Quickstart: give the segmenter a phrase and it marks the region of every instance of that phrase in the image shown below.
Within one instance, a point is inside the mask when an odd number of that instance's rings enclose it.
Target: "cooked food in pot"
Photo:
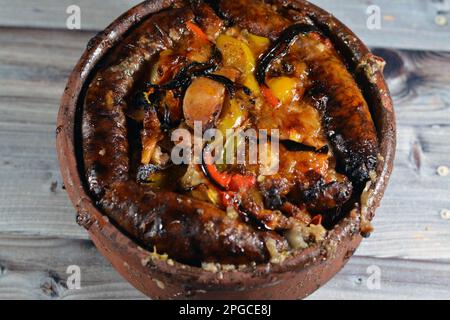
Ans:
[[[93,76],[86,93],[82,123],[82,148],[87,185],[104,213],[140,244],[180,262],[196,266],[209,263],[238,265],[256,263],[280,263],[291,254],[325,239],[328,230],[355,208],[367,181],[372,177],[377,162],[378,148],[376,129],[361,89],[334,44],[306,13],[284,6],[282,0],[184,1],[172,1],[172,8],[151,16],[128,34],[101,65]],[[241,163],[232,151],[251,143],[261,150],[270,150],[256,162],[249,160],[250,150]],[[196,133],[206,134],[211,128],[220,132],[226,144],[237,142],[229,148],[216,149],[219,140],[197,142]],[[190,160],[180,163],[174,159],[174,152],[181,145],[187,150],[200,150],[200,157],[183,154]],[[267,135],[247,135],[242,139],[234,137],[232,132],[267,132]],[[181,139],[180,130],[189,134]],[[279,140],[278,148],[271,148]]]

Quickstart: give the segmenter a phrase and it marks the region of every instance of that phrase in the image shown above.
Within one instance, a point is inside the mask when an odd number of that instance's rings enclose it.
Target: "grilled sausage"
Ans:
[[[145,245],[151,248],[155,246],[158,252],[164,252],[182,262],[198,264],[200,262],[217,262],[233,264],[244,264],[251,261],[260,262],[266,261],[270,258],[265,243],[270,239],[274,240],[279,251],[287,250],[286,241],[276,233],[255,231],[252,227],[242,222],[238,218],[230,217],[224,212],[211,205],[173,193],[165,192],[158,193],[148,192],[141,186],[131,182],[115,184],[111,189],[107,191],[101,202],[102,206],[110,215],[114,219],[121,222],[121,226],[124,230],[138,239]]]
[[[149,60],[171,44],[171,40],[167,35],[170,29],[175,29],[182,33],[184,26],[184,20],[193,18],[193,12],[187,9],[174,9],[154,16],[146,21],[124,40],[109,59],[108,67],[99,70],[93,79],[86,93],[82,128],[84,163],[90,190],[97,196],[102,195],[103,189],[115,181],[125,181],[129,178],[128,173],[129,169],[127,132],[126,121],[124,113],[126,107],[125,98],[129,93],[134,84],[137,75]]]
[[[328,40],[317,34],[312,34],[301,37],[295,44],[292,49],[299,58],[305,60],[311,69],[311,76],[315,84],[313,96],[317,107],[323,111],[324,124],[330,141],[333,146],[338,162],[338,168],[348,176],[356,186],[361,186],[369,177],[370,171],[375,169],[378,151],[378,143],[376,129],[367,104],[359,87],[331,44]]]
[[[325,212],[332,209],[336,209],[342,207],[351,197],[353,188],[351,183],[345,176],[337,175],[336,180],[327,183],[323,177],[315,172],[311,171],[307,173],[308,179],[308,183],[297,183],[295,187],[289,193],[288,198],[295,203],[300,203],[313,212]]]
[[[196,19],[202,29],[203,29],[210,39],[215,39],[224,28],[224,22],[214,11],[212,7],[206,4],[200,0],[191,0],[192,9],[196,15]]]
[[[249,32],[262,36],[270,38],[272,40],[276,40],[283,30],[287,28],[291,23],[288,19],[283,17],[276,12],[270,5],[266,4],[259,0],[236,0],[230,1],[224,0],[220,0],[219,8],[227,18],[231,19],[237,25],[244,29],[248,29]]]

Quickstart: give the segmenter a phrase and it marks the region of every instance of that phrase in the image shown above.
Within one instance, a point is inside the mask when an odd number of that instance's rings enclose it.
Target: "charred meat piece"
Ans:
[[[121,227],[141,241],[149,248],[155,246],[158,252],[164,252],[182,262],[198,265],[202,262],[214,262],[219,261],[223,263],[236,264],[248,263],[248,261],[263,262],[270,258],[265,243],[270,239],[275,242],[279,251],[287,250],[287,243],[282,237],[275,233],[258,231],[234,217],[228,217],[226,213],[218,209],[214,206],[172,193],[164,192],[159,193],[147,192],[140,185],[129,183],[122,183],[113,186],[106,193],[101,202],[104,207],[116,221],[120,221]]]
[[[270,5],[258,0],[238,0],[234,1],[218,0],[220,11],[229,19],[242,28],[246,29],[255,34],[261,36],[268,37],[272,40],[276,40],[283,31],[291,24],[289,20],[278,14]]]
[[[342,176],[335,180],[327,183],[323,177],[314,172],[308,172],[307,177],[308,175],[309,180],[307,184],[298,183],[288,196],[294,203],[301,203],[313,212],[325,212],[331,209],[335,209],[343,206],[351,197],[353,188],[351,182]]]
[[[324,122],[328,135],[338,159],[338,167],[349,176],[354,184],[360,186],[369,178],[369,172],[375,169],[378,150],[378,143],[376,129],[367,104],[360,89],[352,76],[328,40],[317,34],[305,35],[295,43],[293,48],[300,59],[305,59],[312,71],[312,77],[315,83],[312,95],[318,109],[323,110]]]
[[[283,215],[281,211],[272,209],[265,209],[264,200],[262,196],[258,190],[254,190],[245,193],[242,197],[240,205],[240,210],[246,217],[250,223],[255,223],[257,227],[267,230],[283,230],[288,229],[292,226],[290,222],[287,217]]]
[[[315,151],[289,151],[283,146],[280,147],[280,158],[279,169],[277,173],[259,184],[260,191],[264,198],[266,204],[265,208],[274,208],[282,210],[284,203],[287,201],[306,208],[312,212],[323,212],[343,206],[351,197],[353,189],[352,184],[345,176],[338,173],[330,168],[329,155]]]
[[[200,0],[191,1],[192,8],[196,16],[195,21],[198,23],[202,30],[204,30],[209,39],[213,40],[218,36],[223,29],[225,24],[223,20],[215,13],[213,8],[204,2]]]

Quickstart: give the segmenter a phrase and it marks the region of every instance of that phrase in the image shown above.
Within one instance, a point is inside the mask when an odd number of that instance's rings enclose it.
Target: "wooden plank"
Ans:
[[[90,241],[82,240],[68,240],[62,239],[0,236],[0,299],[143,299],[147,298],[122,279],[102,256],[100,256]],[[450,261],[432,261],[426,262],[403,260],[360,257],[354,257],[337,276],[308,299],[450,299]],[[81,275],[81,290],[71,290],[67,288],[67,268],[71,265],[76,265],[80,267]],[[367,286],[372,271],[368,267],[379,267],[380,275],[380,289],[374,289]]]
[[[144,299],[144,295],[127,283],[98,252],[90,240],[74,240],[43,238],[39,237],[7,236],[0,235],[0,287],[0,300],[9,299]],[[67,280],[71,273],[67,273],[67,268],[73,265],[79,266],[81,274],[81,290],[68,289]]]
[[[424,262],[411,260],[353,257],[345,267],[328,283],[313,294],[307,299],[338,300],[445,300],[450,299],[450,282],[449,278],[450,266],[449,261],[428,261]],[[374,286],[373,277],[375,272],[379,272],[380,278],[379,287]]]
[[[54,30],[18,30],[0,29],[0,36],[2,47],[0,51],[0,206],[0,230],[4,232],[33,234],[37,235],[49,232],[55,236],[75,238],[87,238],[86,233],[74,223],[74,211],[64,191],[55,152],[55,122],[60,99],[69,73],[82,53],[84,46],[93,33],[67,33]]]
[[[311,0],[316,4],[331,12],[346,24],[370,46],[388,47],[405,49],[444,50],[450,51],[450,43],[449,38],[450,24],[440,26],[435,23],[435,18],[439,9],[442,15],[450,20],[450,6],[447,1],[437,3],[430,0],[399,0],[395,1],[387,0],[348,0],[344,1],[324,0]],[[142,1],[138,0],[103,1],[99,0],[20,0],[14,1],[0,0],[0,25],[5,26],[66,29],[66,21],[69,16],[66,11],[69,6],[76,5],[81,8],[81,30],[102,30],[115,18],[128,9]],[[370,30],[367,26],[367,20],[369,16],[366,12],[370,5],[377,5],[381,9],[382,23],[380,30]]]
[[[338,18],[345,24],[369,46],[374,47],[382,47],[404,49],[450,51],[450,43],[449,39],[450,31],[450,24],[438,25],[435,21],[438,11],[445,19],[450,20],[450,2],[447,0],[442,1],[422,0],[373,0],[369,1],[363,0],[348,0],[344,1],[324,0],[311,0],[310,2],[314,3],[328,11]],[[381,29],[368,29],[367,24],[369,16],[367,13],[368,8],[373,5],[379,6],[381,16]]]
[[[73,11],[67,12],[68,7],[74,5],[79,7],[81,11],[81,30],[102,30],[112,22],[116,18],[128,9],[143,1],[141,0],[58,0],[20,0],[12,2],[5,0],[0,0],[0,6],[2,9],[0,12],[0,25],[5,26],[41,28],[46,28],[67,29],[67,20]]]
[[[387,61],[386,74],[394,99],[398,125],[398,147],[393,176],[374,223],[376,230],[371,241],[364,241],[359,251],[366,254],[383,257],[392,256],[419,259],[450,257],[448,249],[441,244],[450,239],[450,224],[448,220],[443,220],[440,215],[441,209],[450,208],[450,178],[437,175],[437,167],[442,166],[450,167],[450,139],[450,54],[412,51],[374,50],[376,54],[383,56]]]
[[[63,189],[54,149],[55,120],[60,98],[68,73],[80,54],[91,33],[67,33],[55,30],[2,29],[0,33],[0,142],[0,232],[79,239],[87,239],[86,233],[74,223],[74,211]],[[450,167],[450,146],[448,142],[450,138],[450,56],[445,54],[391,51],[384,50],[377,52],[387,58],[390,66],[387,70],[391,87],[394,94],[399,123],[397,160],[392,180],[374,223],[376,230],[372,238],[363,242],[357,254],[381,257],[402,257],[414,259],[450,259],[450,224],[439,216],[442,208],[450,208],[450,178],[436,175],[436,167],[443,165]]]
[[[0,169],[0,271],[0,298],[62,298],[66,299],[111,298],[145,298],[118,275],[98,253],[88,240],[85,232],[74,223],[74,211],[63,190],[54,148],[54,134],[56,113],[67,76],[93,33],[1,28],[0,34]],[[329,283],[310,298],[395,298],[449,298],[450,224],[439,216],[440,209],[450,208],[450,177],[442,177],[436,174],[436,167],[443,165],[450,166],[448,142],[450,138],[450,55],[441,53],[377,50],[389,61],[387,72],[391,89],[394,95],[399,123],[399,143],[395,169],[392,181],[374,222],[376,230],[371,239],[365,240],[348,266]],[[64,289],[65,270],[69,264],[80,264],[86,281],[81,292]],[[365,284],[366,270],[371,264],[381,267],[383,279],[381,290],[368,290]],[[438,261],[409,261],[401,258],[424,260],[445,259]]]

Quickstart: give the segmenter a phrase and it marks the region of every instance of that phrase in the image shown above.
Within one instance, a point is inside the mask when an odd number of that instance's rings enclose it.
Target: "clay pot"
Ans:
[[[120,17],[88,43],[87,48],[69,78],[62,100],[57,123],[57,150],[63,178],[69,196],[77,212],[77,222],[88,230],[90,236],[100,252],[109,260],[119,273],[138,289],[153,299],[202,299],[297,299],[306,297],[326,282],[343,267],[358,246],[362,238],[360,230],[361,221],[372,219],[376,209],[379,205],[392,171],[396,141],[395,117],[391,98],[382,74],[382,61],[371,54],[363,43],[346,27],[339,21],[323,10],[302,0],[291,0],[292,6],[308,11],[320,27],[333,41],[340,50],[351,68],[355,71],[356,77],[366,96],[377,128],[381,147],[381,155],[377,171],[377,177],[365,194],[367,200],[363,207],[363,215],[350,215],[337,224],[323,243],[298,252],[280,265],[265,264],[242,270],[216,273],[170,261],[159,259],[152,259],[152,253],[140,247],[123,233],[98,209],[85,188],[83,181],[84,174],[79,170],[81,161],[79,149],[80,142],[79,129],[83,92],[96,65],[121,38],[125,32],[146,17],[165,8],[168,1],[155,0],[143,3],[133,8]]]

